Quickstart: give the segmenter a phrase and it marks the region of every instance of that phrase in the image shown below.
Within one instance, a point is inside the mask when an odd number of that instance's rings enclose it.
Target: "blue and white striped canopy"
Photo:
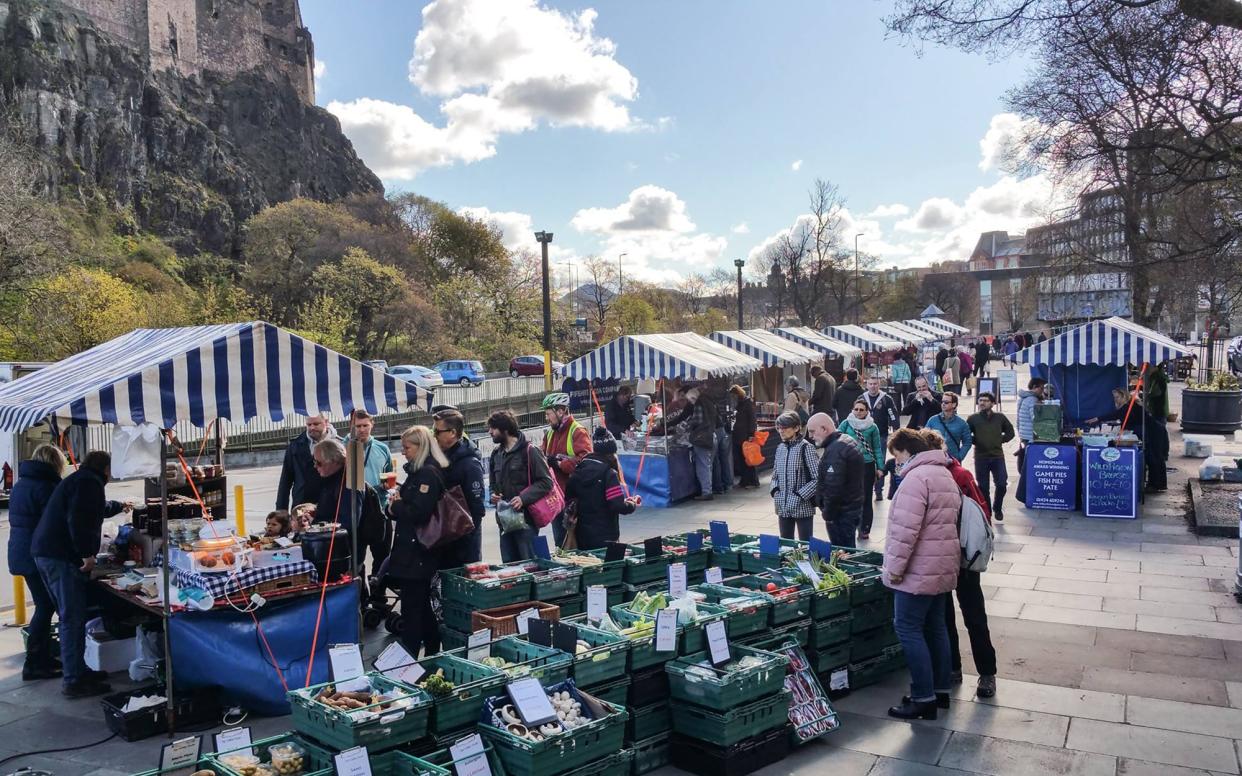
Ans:
[[[952,336],[947,330],[936,328],[927,324],[920,320],[912,319],[908,319],[900,322],[909,329],[928,335],[930,341],[938,341],[945,340]]]
[[[855,346],[824,334],[804,325],[796,327],[788,327],[776,328],[773,333],[813,350],[832,356],[837,356],[850,359],[861,358],[862,350]]]
[[[731,330],[715,332],[709,335],[711,339],[746,355],[759,359],[767,366],[783,364],[799,365],[822,360],[822,354],[794,342],[762,329],[750,330]]]
[[[905,345],[920,345],[925,340],[920,336],[915,336],[904,330],[895,327],[885,322],[876,322],[874,323],[862,324],[862,328],[888,339],[897,341]]]
[[[64,424],[110,423],[124,426],[152,423],[168,429],[183,420],[201,428],[218,418],[241,424],[258,417],[278,421],[289,415],[308,415],[322,412],[340,416],[361,407],[374,414],[428,404],[431,394],[411,384],[269,324],[258,322],[162,329],[138,329],[0,387],[0,431],[19,432],[51,417]]]
[[[1190,351],[1162,334],[1119,317],[1090,322],[1015,353],[1015,359],[1024,363],[1054,365],[1140,365],[1144,363],[1156,364],[1181,356],[1189,355]]]
[[[921,319],[924,324],[934,329],[942,331],[954,336],[961,334],[966,334],[971,331],[967,328],[937,317],[929,317]]]
[[[640,379],[679,378],[697,380],[755,371],[763,367],[762,362],[700,335],[688,333],[625,335],[574,360],[564,367],[565,376],[576,379]]]
[[[861,349],[870,352],[881,352],[897,350],[903,347],[903,343],[885,336],[878,334],[856,325],[843,324],[828,327],[827,333]]]
[[[933,332],[927,332],[911,326],[901,321],[885,321],[884,325],[896,331],[903,333],[916,344],[927,344],[941,338],[941,336]]]

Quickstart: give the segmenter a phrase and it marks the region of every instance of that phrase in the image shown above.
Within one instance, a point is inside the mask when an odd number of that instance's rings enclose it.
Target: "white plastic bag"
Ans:
[[[1219,458],[1212,456],[1202,462],[1199,468],[1199,478],[1202,480],[1219,480],[1223,479],[1223,463]]]
[[[160,429],[151,423],[138,426],[118,426],[113,429],[112,440],[112,459],[111,470],[113,478],[119,480],[141,477],[153,477],[160,476],[162,472],[160,457]]]

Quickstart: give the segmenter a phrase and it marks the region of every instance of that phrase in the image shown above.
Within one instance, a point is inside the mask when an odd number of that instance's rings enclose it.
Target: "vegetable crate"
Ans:
[[[639,708],[630,707],[630,717],[627,723],[626,736],[626,742],[637,742],[669,731],[671,723],[671,707],[668,699]]]
[[[797,620],[808,618],[811,613],[812,601],[812,592],[809,586],[802,588],[787,584],[779,574],[770,574],[744,575],[723,580],[725,585],[751,592],[759,593],[768,597],[772,604],[768,622],[775,627]]]
[[[581,567],[557,563],[548,559],[534,558],[529,560],[508,564],[507,568],[522,568],[530,572],[532,587],[530,599],[544,601],[578,594],[583,591],[583,579],[584,571]]]
[[[851,689],[856,689],[874,684],[880,681],[887,675],[903,669],[906,664],[903,651],[899,645],[883,648],[880,655],[860,661],[849,665],[849,683]]]
[[[392,751],[369,755],[372,776],[451,776],[450,771],[402,751]]]
[[[616,705],[626,705],[628,695],[632,680],[626,675],[600,684],[580,688],[581,690],[605,702]]]
[[[837,549],[842,553],[840,559],[847,562],[860,565],[873,566],[878,568],[883,566],[883,554],[878,551],[843,547],[834,549],[834,556]]]
[[[380,703],[372,703],[349,710],[336,708],[316,699],[322,690],[336,687],[334,681],[288,692],[292,721],[298,732],[338,751],[361,745],[380,750],[394,748],[423,736],[427,733],[432,701],[428,693],[419,688],[396,682],[379,673],[372,672],[365,675],[372,689],[381,693],[398,692],[406,693],[409,697],[398,702],[403,705],[385,707]]]
[[[585,596],[580,594],[563,598],[548,600],[547,603],[555,605],[559,608],[561,619],[582,614],[585,609]]]
[[[521,612],[532,608],[538,611],[540,619],[555,622],[559,621],[560,611],[558,606],[538,601],[527,601],[525,602],[472,612],[470,632],[474,632],[484,628],[489,628],[493,638],[518,634],[517,617]]]
[[[688,550],[688,540],[686,534],[676,534],[663,537],[664,549],[675,557],[670,558],[670,563],[685,562],[688,574],[703,572],[708,567],[711,552],[706,537],[700,549],[692,551]]]
[[[629,749],[623,749],[600,760],[569,772],[566,776],[630,776],[634,758],[634,752]]]
[[[783,689],[776,693],[726,711],[714,711],[689,704],[673,704],[672,709],[672,728],[674,733],[721,747],[726,747],[775,729],[784,729],[788,722],[788,712],[793,694]]]
[[[668,765],[670,761],[669,750],[670,733],[666,731],[658,735],[645,739],[633,742],[631,749],[634,753],[631,776],[640,776]]]
[[[740,564],[740,570],[744,573],[754,574],[781,567],[785,556],[797,549],[806,547],[807,543],[803,541],[794,539],[780,539],[779,552],[775,555],[769,555],[761,553],[758,537],[754,542],[748,543],[739,548]]]
[[[470,633],[471,629],[475,607],[469,603],[447,599],[441,599],[441,610],[443,621],[443,625],[460,633]]]
[[[811,616],[815,619],[824,619],[848,613],[850,609],[849,587],[843,584],[829,587],[814,587],[801,572],[794,569],[784,568],[778,572],[774,571],[770,575],[781,580],[786,584],[795,586],[811,597]]]
[[[851,660],[852,645],[848,641],[840,644],[819,648],[808,655],[808,659],[817,674],[824,674],[849,665]]]
[[[876,629],[854,634],[850,641],[850,662],[858,663],[865,659],[879,655],[885,648],[898,643],[897,635],[891,623]]]
[[[893,622],[893,605],[891,599],[882,599],[868,602],[852,609],[851,620],[851,632],[856,634],[882,627]]]
[[[625,582],[621,587],[622,591],[622,602],[627,602],[631,601],[641,593],[652,595],[661,592],[667,593],[668,589],[668,583],[666,579],[660,579],[655,581],[639,585],[633,585]]]
[[[227,776],[243,776],[242,772],[227,765],[231,755],[258,757],[260,762],[271,763],[270,747],[279,744],[292,744],[302,749],[304,754],[303,776],[329,776],[335,772],[332,756],[329,752],[295,733],[286,733],[252,742],[250,747],[223,752],[218,752],[206,755],[203,759],[215,773]],[[184,768],[168,772],[173,773],[185,773]],[[157,770],[150,773],[162,773]]]
[[[532,599],[532,575],[523,573],[509,579],[483,580],[470,579],[466,567],[440,571],[441,587],[441,596],[444,601],[455,601],[467,605],[472,609],[487,609],[525,601]],[[499,570],[502,566],[490,566],[490,570]]]
[[[703,545],[711,550],[711,565],[719,567],[727,574],[737,573],[742,571],[741,555],[743,554],[742,547],[758,541],[758,535],[730,533],[730,544],[728,548],[716,548],[710,540],[710,531],[706,529],[699,529],[702,533],[706,534]]]
[[[496,748],[508,776],[551,776],[573,770],[602,759],[622,749],[626,721],[628,714],[624,706],[608,704],[609,713],[593,719],[580,727],[536,741],[514,735],[506,729],[498,727],[490,722],[492,713],[508,702],[507,696],[489,698],[483,709],[478,728],[480,733],[491,741]],[[567,691],[586,708],[586,704],[573,682],[569,681],[545,688],[549,693]]]
[[[705,662],[710,666],[706,652],[689,655],[666,664],[665,669],[669,676],[671,698],[716,711],[726,711],[779,691],[783,685],[788,660],[783,656],[734,644],[731,651],[733,660],[722,669],[700,665]],[[736,668],[736,662],[747,657],[759,659],[758,664],[745,668]]]
[[[630,642],[622,636],[602,631],[587,624],[586,615],[579,615],[570,621],[578,630],[578,640],[588,643],[589,649],[574,655],[570,672],[576,684],[581,687],[592,686],[626,676],[627,655],[630,649]]]
[[[419,759],[452,774],[457,773],[459,766],[468,764],[473,758],[469,758],[459,761],[454,759],[450,749],[446,747],[438,748],[430,753],[420,755]],[[486,738],[482,738],[483,749],[493,776],[504,776],[505,772],[496,749]],[[450,745],[455,744],[457,740],[473,732],[462,731],[461,735],[441,743]]]
[[[809,644],[811,619],[804,619],[778,627],[770,628],[763,633],[753,635],[742,640],[743,645],[770,651],[775,649],[788,640],[795,640],[800,646],[805,647]]]
[[[625,704],[631,708],[648,706],[658,702],[667,700],[669,696],[669,675],[664,669],[665,665],[658,665],[633,673],[627,697],[629,701]]]
[[[852,631],[852,616],[848,613],[831,619],[815,620],[812,623],[809,646],[816,649],[830,646],[849,641]]]
[[[674,657],[678,654],[687,654],[704,650],[706,642],[704,628],[708,623],[726,618],[727,611],[722,607],[700,602],[696,606],[699,616],[690,624],[677,626],[680,653],[664,653]],[[612,619],[619,625],[625,627],[635,624],[641,618],[654,624],[657,616],[634,613],[623,604],[610,609]],[[631,651],[631,669],[642,667],[634,665],[634,659],[639,650],[636,644]],[[651,639],[651,651],[655,652],[655,632],[653,628]],[[652,662],[666,662],[660,659]]]
[[[642,545],[636,546],[631,545],[627,549],[623,577],[623,581],[629,584],[637,586],[666,579],[668,566],[673,556],[667,552],[652,558],[646,557]]]
[[[791,735],[787,726],[773,728],[762,734],[729,746],[720,746],[675,734],[670,739],[670,761],[673,766],[703,776],[743,776],[784,759],[789,754],[791,747]]]
[[[891,599],[891,594],[883,584],[881,577],[881,570],[875,567],[843,561],[836,564],[838,568],[847,573],[851,578],[850,593],[850,604],[855,607],[887,597]]]
[[[443,678],[452,683],[451,689],[439,695],[429,691],[433,703],[428,729],[431,734],[438,736],[445,735],[474,724],[487,698],[501,688],[507,681],[507,676],[503,672],[447,654],[439,654],[417,661],[431,676],[443,670]]]
[[[624,559],[609,561],[604,561],[606,549],[583,551],[560,551],[553,557],[551,562],[558,565],[582,569],[581,585],[584,592],[590,586],[601,585],[609,588],[618,587],[623,581],[624,571],[626,563]],[[572,556],[588,556],[596,558],[601,562],[597,565],[585,566],[579,566],[564,559]]]
[[[763,632],[767,629],[772,601],[765,596],[750,593],[723,585],[703,584],[689,588],[690,592],[702,594],[707,602],[721,606],[727,611],[726,620],[728,636],[732,640]],[[729,605],[722,604],[722,600],[732,600]]]
[[[571,656],[559,650],[533,643],[523,638],[511,636],[492,641],[487,647],[489,658],[504,661],[513,665],[506,668],[488,663],[482,664],[503,671],[509,679],[532,677],[538,678],[542,684],[558,683],[567,678],[573,660]],[[446,653],[463,660],[470,661],[468,647]]]

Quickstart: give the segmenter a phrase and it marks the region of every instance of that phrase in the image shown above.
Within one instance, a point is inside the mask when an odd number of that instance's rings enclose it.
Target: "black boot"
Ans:
[[[889,716],[901,719],[914,720],[912,719],[937,720],[937,701],[921,702],[915,702],[907,699],[899,706],[890,707],[888,711]]]
[[[950,709],[950,694],[946,692],[935,692],[936,699],[935,703],[938,709]],[[912,702],[910,696],[902,696],[902,704],[909,704]]]
[[[61,677],[62,673],[58,666],[30,659],[29,655],[23,667],[22,674],[23,681],[29,681],[42,680]]]

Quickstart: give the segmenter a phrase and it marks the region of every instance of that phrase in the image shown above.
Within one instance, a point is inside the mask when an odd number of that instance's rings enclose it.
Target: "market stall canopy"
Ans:
[[[1162,334],[1122,318],[1113,317],[1088,323],[1015,353],[1015,359],[1022,363],[1057,365],[1104,365],[1125,366],[1129,364],[1137,366],[1146,363],[1156,364],[1182,356],[1190,355],[1190,351]]]
[[[952,336],[969,333],[970,329],[937,317],[928,317],[921,320],[925,325],[939,331],[942,331]]]
[[[19,432],[51,417],[62,423],[135,425],[149,422],[167,429],[184,420],[202,428],[217,418],[242,424],[256,418],[278,421],[290,415],[309,415],[321,412],[339,416],[361,407],[373,413],[426,405],[431,397],[425,390],[262,321],[166,329],[138,329],[0,387],[0,431]]]
[[[637,379],[680,378],[698,380],[755,371],[763,367],[762,362],[700,335],[688,332],[667,334],[625,335],[574,360],[564,367],[564,375],[576,379]]]
[[[777,328],[772,332],[783,338],[797,343],[803,346],[827,355],[853,359],[861,358],[862,350],[856,346],[819,332],[809,327],[802,326]]]
[[[919,345],[923,343],[924,339],[922,335],[915,336],[904,330],[898,329],[886,323],[880,322],[862,324],[862,328],[888,339],[895,340],[905,345]]]
[[[822,354],[788,339],[762,329],[730,330],[715,332],[708,336],[713,340],[741,353],[759,359],[767,366],[782,364],[799,365],[822,360]]]
[[[944,340],[950,337],[951,333],[943,329],[938,329],[929,325],[923,321],[912,319],[908,319],[900,323],[912,330],[927,334],[931,341],[937,341]]]
[[[947,313],[933,303],[928,306],[920,315],[920,318],[924,319],[943,316]]]
[[[868,352],[882,352],[902,349],[903,342],[870,331],[860,326],[846,324],[828,327],[826,333]]]
[[[885,321],[884,325],[900,332],[904,332],[910,337],[916,340],[915,344],[926,344],[944,338],[935,331],[930,331],[922,330],[904,322],[900,321]]]

